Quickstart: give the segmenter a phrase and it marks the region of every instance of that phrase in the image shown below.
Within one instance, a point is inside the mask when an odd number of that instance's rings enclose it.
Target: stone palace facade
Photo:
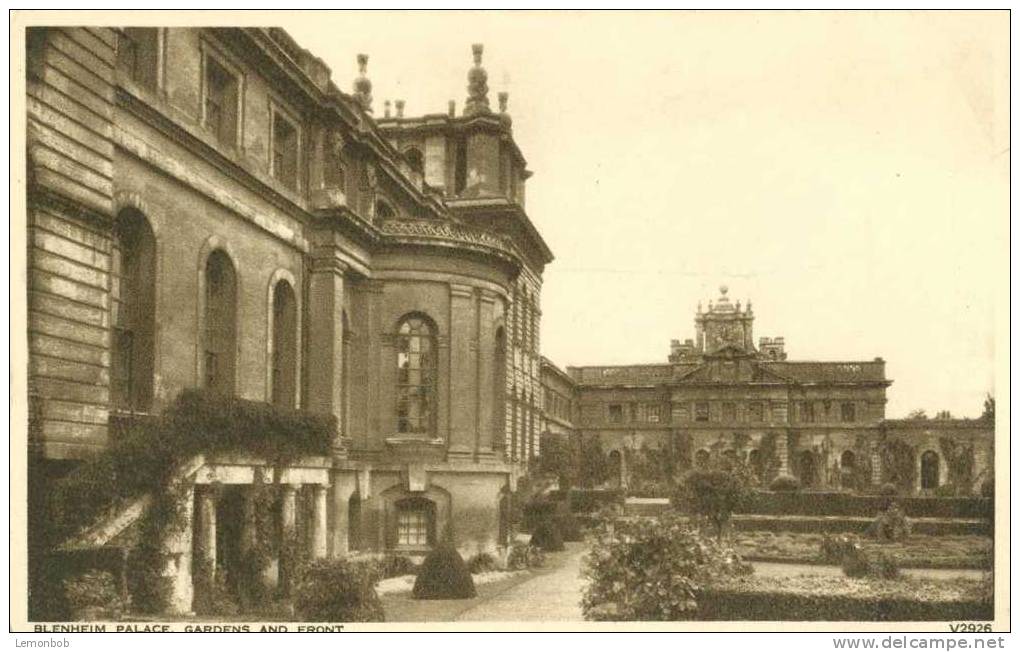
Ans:
[[[561,395],[574,404],[560,419],[550,419],[549,433],[565,427],[582,438],[597,438],[609,458],[616,480],[628,485],[635,474],[627,467],[639,451],[658,451],[676,458],[678,467],[704,467],[723,456],[744,461],[766,481],[779,475],[794,475],[804,487],[865,489],[890,482],[912,492],[931,493],[953,484],[957,491],[976,491],[991,472],[994,422],[984,419],[886,419],[886,392],[892,381],[886,377],[884,359],[831,362],[789,360],[784,337],[753,338],[754,309],[732,302],[723,286],[719,298],[695,314],[695,339],[673,340],[667,362],[661,364],[567,367],[573,387],[564,387],[564,374],[548,373],[546,393]],[[956,473],[961,454],[969,455],[960,474]]]
[[[464,555],[499,551],[507,532],[498,506],[536,450],[541,400],[539,338],[542,275],[553,256],[524,209],[527,164],[515,141],[505,93],[491,107],[481,45],[475,45],[464,109],[406,118],[402,100],[376,115],[365,55],[351,93],[339,90],[324,62],[276,28],[89,28],[32,28],[28,34],[27,81],[29,440],[32,482],[44,484],[67,473],[78,461],[104,448],[124,420],[157,414],[187,387],[336,417],[340,429],[331,454],[281,469],[285,522],[296,501],[308,501],[311,556],[336,557],[358,549],[420,555],[449,535]],[[190,610],[193,539],[210,542],[201,548],[215,569],[216,497],[210,484],[246,487],[260,476],[260,462],[239,457],[208,458],[188,471],[197,518],[173,552],[176,610]]]

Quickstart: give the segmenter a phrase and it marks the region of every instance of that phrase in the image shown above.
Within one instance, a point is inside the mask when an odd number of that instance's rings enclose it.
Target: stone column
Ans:
[[[478,353],[478,344],[476,328],[475,296],[472,286],[450,284],[450,308],[449,359],[450,434],[448,453],[450,458],[467,458],[473,456],[476,434],[476,396],[477,388],[475,363]]]
[[[496,410],[503,407],[495,405],[496,389],[495,385],[497,381],[495,368],[496,356],[495,330],[493,322],[498,296],[493,292],[483,289],[479,298],[478,323],[477,381],[476,388],[478,409],[475,446],[476,454],[481,457],[489,457],[493,455],[493,441],[497,435],[494,431],[497,426]]]
[[[882,473],[883,475],[881,448],[878,441],[873,441],[871,444],[870,456],[871,454],[871,481],[873,485],[878,486],[882,484]]]
[[[307,366],[307,390],[306,405],[311,412],[335,415],[340,425],[344,424],[343,349],[343,335],[344,274],[348,266],[338,258],[339,250],[331,240],[332,233],[316,234],[321,241],[315,245],[311,258],[310,282],[307,300],[308,312],[308,348],[315,362]],[[335,456],[346,457],[346,433],[338,430],[338,437],[333,446]]]
[[[217,554],[216,547],[216,511],[215,490],[212,486],[203,485],[196,492],[197,504],[196,525],[198,540],[198,550],[199,558],[195,560],[200,564],[199,571],[206,573],[210,587],[215,580]]]
[[[298,485],[287,484],[282,487],[281,510],[280,515],[281,529],[280,533],[281,551],[279,566],[279,584],[283,589],[285,596],[290,594],[294,579],[292,576],[293,556],[296,551],[293,547],[296,543],[296,493]]]
[[[188,614],[192,612],[193,592],[193,539],[197,532],[197,526],[194,513],[195,499],[195,487],[189,483],[187,486],[178,486],[179,495],[178,499],[182,517],[182,527],[166,533],[162,545],[166,561],[162,576],[170,580],[172,588],[168,609],[171,614]]]
[[[779,475],[790,475],[788,443],[788,432],[782,431],[776,435],[776,453],[779,460]]]
[[[311,526],[310,558],[315,559],[325,558],[327,551],[327,485],[318,484],[313,486],[313,514]]]
[[[332,474],[332,496],[333,524],[330,536],[330,557],[335,558],[343,557],[350,550],[349,541],[350,524],[348,516],[349,502],[350,498],[357,489],[357,475],[352,471],[334,470]]]

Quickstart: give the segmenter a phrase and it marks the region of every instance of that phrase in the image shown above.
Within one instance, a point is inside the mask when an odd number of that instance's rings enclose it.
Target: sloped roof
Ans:
[[[882,382],[887,381],[884,369],[884,363],[880,361],[858,362],[802,362],[780,361],[764,361],[760,363],[762,367],[778,375],[796,382]]]

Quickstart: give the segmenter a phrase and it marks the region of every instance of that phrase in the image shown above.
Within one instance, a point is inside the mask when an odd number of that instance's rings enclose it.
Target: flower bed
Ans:
[[[768,515],[843,516],[872,517],[879,512],[885,510],[889,502],[893,500],[900,505],[909,517],[984,519],[993,518],[994,508],[991,499],[979,497],[897,497],[853,494],[842,492],[775,492],[757,491],[748,497],[741,509],[741,513]]]
[[[971,535],[954,535],[942,536],[912,535],[901,541],[886,543],[877,543],[861,537],[859,542],[863,549],[880,550],[892,556],[904,568],[991,569],[992,560],[992,538],[983,536]],[[733,546],[742,557],[749,560],[797,563],[821,563],[819,553],[823,535],[818,533],[752,531],[734,533]]]
[[[872,580],[804,575],[786,578],[749,576],[726,578],[706,589],[698,596],[698,620],[829,621],[937,621],[992,620],[993,611],[988,582],[961,580],[949,582],[930,580]]]

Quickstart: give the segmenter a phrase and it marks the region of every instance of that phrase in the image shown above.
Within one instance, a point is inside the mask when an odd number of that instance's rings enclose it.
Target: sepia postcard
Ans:
[[[633,631],[920,632],[987,635],[1009,630],[1009,400],[1010,14],[1003,11],[391,11],[13,12],[11,16],[11,632],[69,635],[84,632]]]

